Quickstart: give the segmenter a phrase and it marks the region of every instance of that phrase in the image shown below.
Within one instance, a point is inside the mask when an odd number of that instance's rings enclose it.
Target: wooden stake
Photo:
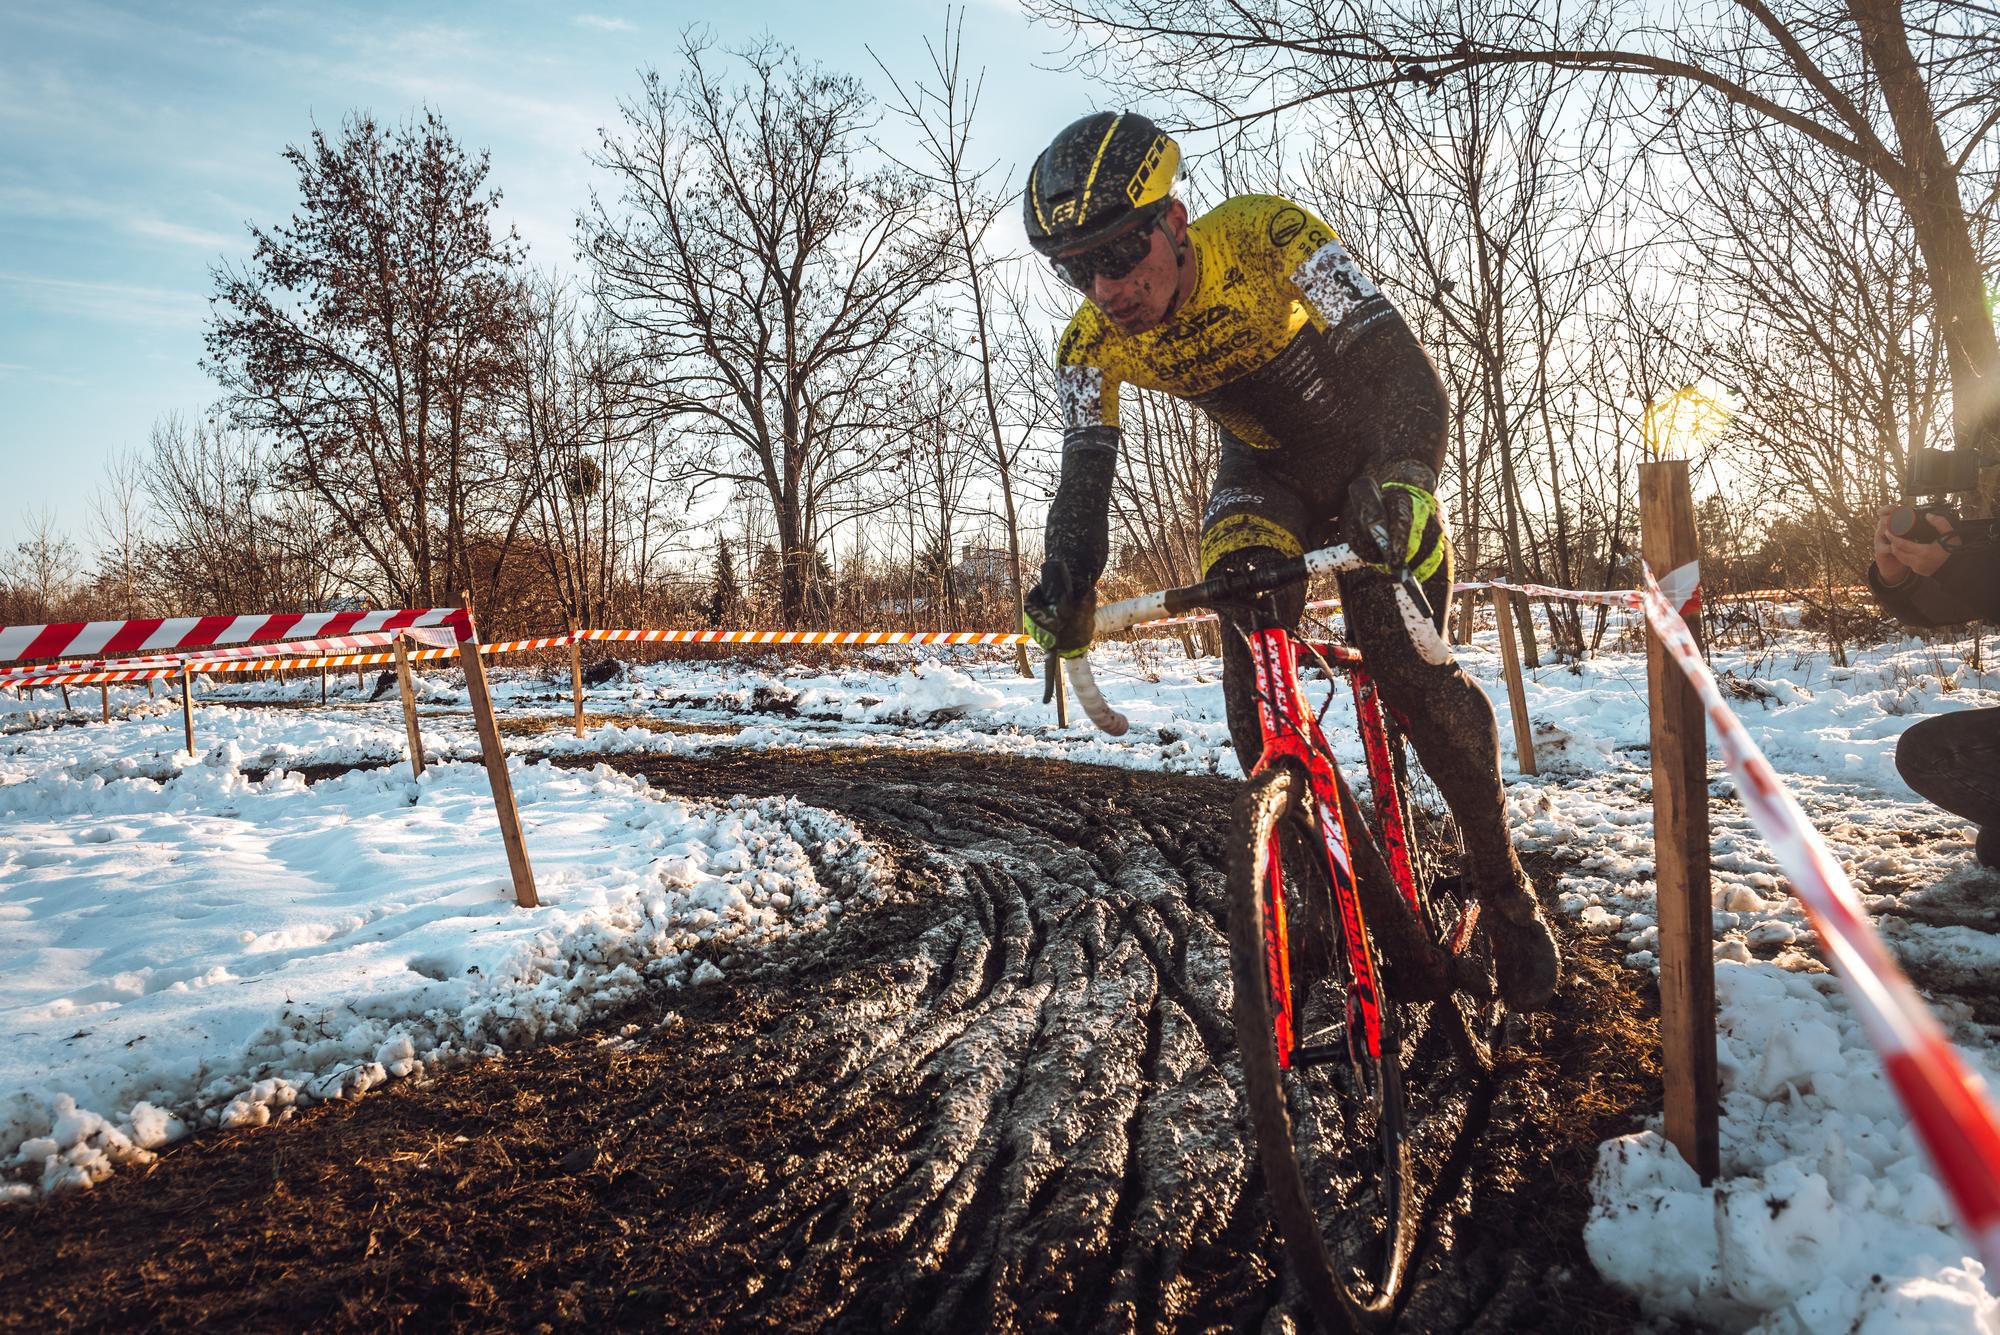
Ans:
[[[410,756],[413,779],[420,779],[425,768],[408,652],[408,637],[399,633],[393,642],[399,686]]]
[[[321,667],[322,705],[328,704],[328,687],[329,669],[325,667]]]
[[[1534,751],[1531,726],[1527,711],[1519,648],[1514,633],[1512,591],[1495,587],[1492,592],[1498,635],[1500,642],[1516,747],[1519,773],[1530,776],[1538,773]]]
[[[1058,727],[1066,729],[1069,725],[1066,682],[1063,667],[1063,661],[1059,656],[1051,655],[1049,659],[1049,670],[1053,676],[1054,686],[1054,701],[1056,709]]]
[[[108,685],[100,685],[102,723],[108,724],[110,720],[108,697]]]
[[[461,603],[467,610],[466,640],[458,646],[466,677],[468,693],[481,740],[482,754],[489,777],[518,907],[538,907],[539,900],[519,821],[518,813],[482,658],[479,654],[470,593],[461,593]]]
[[[65,712],[69,711],[72,707],[69,693],[66,684],[59,686],[60,694]]]
[[[574,712],[574,731],[577,738],[585,737],[583,678],[580,663],[580,643],[573,638],[569,646],[571,663]],[[573,624],[570,628],[571,635],[576,634]]]
[[[1647,640],[1654,815],[1666,1135],[1706,1184],[1719,1172],[1718,1103],[1705,715],[1699,697],[1650,628]],[[1699,558],[1686,460],[1666,460],[1639,465],[1642,555],[1659,579]],[[1698,612],[1683,613],[1699,641],[1701,633]]]
[[[186,749],[190,757],[195,755],[195,747],[192,701],[191,669],[189,663],[183,659],[180,673]]]

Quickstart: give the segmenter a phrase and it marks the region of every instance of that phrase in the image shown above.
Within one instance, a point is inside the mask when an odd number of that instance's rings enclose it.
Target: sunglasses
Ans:
[[[1149,222],[1116,236],[1088,250],[1072,255],[1052,257],[1050,262],[1064,282],[1077,290],[1087,292],[1095,279],[1100,276],[1116,281],[1129,275],[1150,253],[1153,242],[1154,224]]]

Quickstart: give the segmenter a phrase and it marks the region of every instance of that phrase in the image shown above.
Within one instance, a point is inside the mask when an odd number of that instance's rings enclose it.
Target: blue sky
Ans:
[[[731,3],[618,4],[595,0],[584,10],[525,3],[245,5],[184,3],[109,4],[86,0],[0,0],[0,474],[0,551],[23,535],[26,515],[44,510],[89,548],[91,494],[115,451],[143,446],[156,417],[202,411],[216,392],[198,366],[211,265],[247,256],[246,220],[269,226],[289,216],[296,192],[281,150],[360,107],[394,121],[429,103],[465,144],[490,150],[505,219],[518,227],[535,264],[569,266],[571,219],[597,176],[583,158],[647,64],[671,70],[681,31],[705,23],[727,44],[768,32],[824,64],[882,85],[869,46],[899,75],[929,73],[922,40],[940,33],[946,7],[937,0],[872,0],[865,5],[756,0]],[[967,64],[987,70],[977,132],[979,155],[1019,169],[1060,125],[1104,101],[1082,75],[1058,73],[1057,34],[1031,26],[1009,0],[974,0],[965,13]]]

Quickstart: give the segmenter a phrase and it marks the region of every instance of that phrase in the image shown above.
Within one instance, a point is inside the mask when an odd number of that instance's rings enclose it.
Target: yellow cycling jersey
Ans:
[[[1342,400],[1352,397],[1339,383],[1341,354],[1362,334],[1396,312],[1324,223],[1295,203],[1270,194],[1234,197],[1188,225],[1190,261],[1198,266],[1193,293],[1169,321],[1141,334],[1125,334],[1088,301],[1074,316],[1058,347],[1058,374],[1066,439],[1074,445],[1112,444],[1109,432],[1118,428],[1118,392],[1123,383],[1168,393],[1196,404],[1228,431],[1258,451],[1337,448]]]

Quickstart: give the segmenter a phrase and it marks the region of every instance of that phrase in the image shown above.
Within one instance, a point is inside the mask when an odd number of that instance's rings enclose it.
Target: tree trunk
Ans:
[[[1953,391],[1954,436],[1959,447],[2000,449],[2000,345],[1986,301],[1985,285],[1959,193],[1959,178],[1946,153],[1923,77],[1910,49],[1898,0],[1848,0],[1864,50],[1879,79],[1901,150],[1901,168],[1883,173],[1910,212],[1915,240],[1922,253],[1933,293]],[[1990,503],[1995,495],[1990,486],[1983,492]]]

